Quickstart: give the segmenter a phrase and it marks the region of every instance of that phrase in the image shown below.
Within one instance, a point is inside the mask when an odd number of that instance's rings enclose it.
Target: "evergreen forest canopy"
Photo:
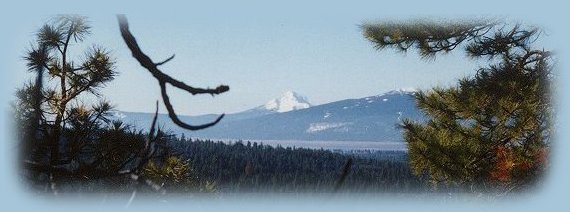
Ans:
[[[459,80],[457,87],[437,88],[416,93],[418,107],[424,111],[428,118],[425,122],[403,121],[402,128],[409,152],[398,159],[385,157],[381,153],[362,155],[334,153],[330,151],[275,147],[240,142],[229,144],[218,142],[178,138],[157,127],[158,102],[149,133],[107,118],[113,107],[97,92],[118,74],[111,54],[101,46],[87,49],[82,60],[71,60],[68,46],[83,42],[90,33],[90,27],[83,16],[61,15],[49,22],[38,30],[35,41],[24,57],[29,71],[36,76],[35,80],[26,84],[16,92],[17,100],[14,104],[14,116],[19,130],[21,171],[25,184],[37,193],[56,194],[70,192],[126,192],[147,191],[159,194],[178,192],[257,192],[266,191],[289,192],[335,192],[340,190],[359,192],[422,192],[453,191],[476,192],[521,190],[536,184],[548,166],[548,155],[553,131],[551,118],[553,109],[550,91],[554,59],[551,52],[532,46],[541,33],[537,28],[488,21],[456,23],[418,21],[414,22],[365,24],[362,28],[365,37],[371,41],[377,49],[394,48],[400,51],[417,49],[424,58],[432,58],[439,54],[463,48],[470,57],[487,59],[489,65],[474,71],[474,76]],[[159,67],[175,57],[157,63],[143,53],[130,29],[125,16],[118,16],[121,36],[137,61],[156,78],[161,90],[162,101],[174,123],[188,130],[199,130],[214,126],[223,118],[223,114],[208,124],[194,125],[182,122],[177,115],[166,91],[167,83],[192,95],[203,94],[218,95],[229,91],[229,85],[220,85],[213,89],[194,87],[163,73]],[[90,94],[101,102],[87,106],[80,99]]]

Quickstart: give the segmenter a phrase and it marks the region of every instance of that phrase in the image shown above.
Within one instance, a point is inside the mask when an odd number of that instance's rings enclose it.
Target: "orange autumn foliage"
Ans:
[[[500,146],[495,149],[496,159],[497,157],[497,162],[494,168],[491,172],[490,175],[491,179],[496,180],[502,182],[507,182],[511,180],[511,172],[515,164],[513,160],[512,152],[506,148],[502,146]]]
[[[531,161],[521,159],[515,156],[515,154],[513,150],[503,146],[500,146],[495,149],[496,163],[494,168],[490,173],[490,179],[496,181],[506,183],[512,181],[514,177],[513,175],[515,170],[519,172],[526,172],[533,168],[538,168],[543,167],[547,164],[548,160],[548,151],[546,148],[542,148],[535,153]]]

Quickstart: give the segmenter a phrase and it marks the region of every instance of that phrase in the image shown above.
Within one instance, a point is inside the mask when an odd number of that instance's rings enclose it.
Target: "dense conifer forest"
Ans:
[[[168,146],[175,155],[188,161],[191,165],[193,174],[199,179],[215,182],[219,190],[228,191],[243,191],[247,192],[264,191],[291,192],[331,192],[339,179],[343,168],[348,159],[352,158],[353,162],[345,182],[342,186],[344,190],[361,192],[370,191],[402,192],[419,191],[427,188],[426,184],[418,177],[413,175],[406,161],[397,158],[405,158],[405,152],[391,152],[393,154],[369,153],[367,158],[363,155],[359,155],[335,153],[327,150],[315,150],[311,149],[261,145],[255,142],[239,141],[230,144],[207,140],[195,140],[175,138]]]

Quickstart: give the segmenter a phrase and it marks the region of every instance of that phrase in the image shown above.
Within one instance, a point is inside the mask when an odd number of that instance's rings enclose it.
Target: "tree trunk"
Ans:
[[[50,160],[50,165],[55,166],[53,165],[58,165],[60,160],[60,154],[59,150],[60,146],[60,142],[62,131],[62,127],[63,113],[59,113],[61,112],[59,110],[58,113],[56,117],[55,123],[53,127],[53,132],[51,138],[51,142],[50,147],[51,151]]]

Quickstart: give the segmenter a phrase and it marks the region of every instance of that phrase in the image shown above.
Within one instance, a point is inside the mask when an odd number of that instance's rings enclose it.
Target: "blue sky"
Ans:
[[[129,19],[132,30],[144,50],[157,61],[176,53],[177,57],[170,63],[162,67],[165,72],[190,84],[200,86],[214,86],[224,82],[232,87],[229,93],[216,97],[191,97],[171,89],[173,102],[181,114],[236,112],[261,104],[287,90],[294,90],[304,95],[317,104],[343,99],[374,95],[397,87],[413,87],[426,88],[453,83],[460,77],[472,74],[476,63],[465,59],[461,53],[440,57],[433,62],[420,61],[412,51],[405,56],[390,51],[376,52],[362,36],[357,26],[365,21],[390,19],[395,20],[425,17],[432,17],[453,19],[469,17],[500,17],[543,26],[550,34],[542,41],[545,47],[552,47],[560,56],[560,70],[564,70],[568,56],[565,49],[570,49],[566,37],[570,32],[568,28],[568,5],[561,1],[517,1],[516,7],[506,1],[486,0],[461,2],[455,1],[341,1],[286,1],[279,3],[263,1],[211,1],[204,3],[189,1],[174,3],[163,1],[88,1],[82,2],[57,0],[33,2],[23,0],[3,5],[0,9],[0,21],[3,27],[0,42],[1,70],[3,74],[0,78],[1,96],[6,101],[3,107],[2,120],[10,120],[7,111],[15,89],[28,79],[21,57],[33,38],[33,33],[49,18],[55,14],[76,13],[88,16],[93,26],[93,34],[87,42],[99,44],[110,49],[117,58],[117,68],[121,75],[101,92],[121,110],[153,112],[153,103],[159,96],[157,83],[130,56],[120,38],[114,14],[125,13]],[[570,146],[565,142],[557,142],[553,151],[553,167],[542,189],[516,200],[494,201],[475,201],[467,203],[377,200],[359,202],[358,208],[370,210],[433,210],[452,207],[456,209],[467,206],[468,211],[479,211],[490,208],[502,211],[566,211],[570,174],[566,165],[570,160]],[[5,208],[35,211],[51,206],[55,202],[33,201],[35,197],[22,191],[14,168],[17,145],[10,132],[7,121],[2,121],[0,127],[3,142],[0,146],[0,186],[2,190],[0,198]],[[561,109],[557,114],[560,141],[566,141],[570,136],[565,130],[568,126],[568,94],[566,83],[559,83],[559,103]],[[84,209],[101,211],[110,209],[93,203],[61,204],[55,203],[65,210]],[[345,210],[354,207],[354,202],[344,201],[339,205],[327,206],[332,209]],[[234,203],[209,205],[221,210],[236,207]],[[260,210],[255,200],[248,203],[239,202],[243,210],[244,206]],[[559,72],[560,82],[570,80],[569,73]],[[274,200],[267,200],[261,205],[273,210]],[[288,207],[281,207],[282,211],[295,211],[294,202]],[[323,204],[305,203],[315,209],[322,209]],[[288,201],[281,201],[281,206],[286,205]],[[203,204],[202,209],[209,207]]]
[[[414,87],[424,89],[432,87],[453,85],[458,79],[473,74],[479,62],[465,58],[463,52],[459,51],[439,57],[432,61],[421,60],[413,51],[403,55],[390,50],[379,52],[374,50],[370,42],[363,38],[359,25],[368,22],[387,20],[406,20],[424,17],[420,15],[388,14],[372,10],[365,4],[349,4],[346,9],[321,5],[306,8],[275,4],[262,4],[255,7],[220,8],[214,5],[204,5],[181,12],[163,13],[153,16],[141,11],[125,12],[130,22],[132,31],[145,52],[157,62],[175,53],[177,58],[160,68],[174,77],[193,85],[204,87],[225,84],[230,85],[230,92],[213,98],[209,96],[191,96],[175,89],[168,89],[179,114],[229,113],[242,111],[260,105],[288,90],[293,90],[307,97],[315,105],[350,98],[357,98],[379,94],[393,89]],[[150,112],[154,110],[153,102],[160,98],[158,85],[155,79],[135,61],[121,39],[114,13],[83,13],[89,18],[93,34],[81,45],[75,46],[70,50],[81,55],[84,49],[94,44],[110,49],[116,59],[119,76],[101,90],[103,95],[122,111]],[[25,70],[24,61],[20,58],[33,40],[35,31],[54,15],[41,13],[21,17],[11,48],[18,53],[10,55],[15,88],[31,78]],[[471,15],[459,16],[443,14],[435,17],[452,19],[475,17]]]

